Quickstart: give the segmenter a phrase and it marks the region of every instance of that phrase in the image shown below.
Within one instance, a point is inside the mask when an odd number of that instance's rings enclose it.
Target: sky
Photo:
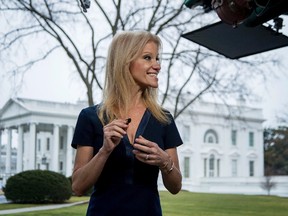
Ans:
[[[70,62],[59,52],[58,54],[48,58],[45,62],[40,63],[24,74],[21,88],[15,91],[15,85],[19,82],[12,77],[8,77],[6,73],[0,73],[0,108],[12,97],[19,97],[52,101],[63,102],[69,102],[74,103],[78,100],[86,100],[85,88],[76,73],[70,67]],[[266,85],[260,85],[255,87],[254,91],[262,98],[262,102],[254,105],[255,107],[263,109],[263,115],[266,120],[265,125],[269,126],[273,126],[277,125],[275,117],[280,113],[286,111],[286,107],[288,106],[288,55],[287,57],[288,47],[286,47],[271,51],[280,56],[285,69],[282,72],[274,70],[278,77],[270,77]],[[281,31],[286,35],[288,35],[288,18],[284,23],[284,27]]]

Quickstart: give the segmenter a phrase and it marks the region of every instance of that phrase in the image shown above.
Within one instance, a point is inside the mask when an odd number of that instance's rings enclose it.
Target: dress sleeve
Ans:
[[[175,123],[174,119],[170,113],[168,113],[168,115],[170,119],[170,123],[166,126],[165,131],[164,141],[165,145],[165,149],[167,149],[177,147],[183,144],[183,142],[180,135],[177,127]]]
[[[94,132],[93,122],[90,114],[89,113],[88,109],[86,108],[81,111],[78,117],[74,133],[71,145],[73,148],[77,148],[77,145],[88,146],[93,146],[95,138],[94,135],[93,130]]]

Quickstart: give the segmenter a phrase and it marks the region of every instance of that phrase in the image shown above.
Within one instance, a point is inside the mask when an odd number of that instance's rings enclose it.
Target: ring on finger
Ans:
[[[145,160],[149,160],[149,154],[147,154]]]

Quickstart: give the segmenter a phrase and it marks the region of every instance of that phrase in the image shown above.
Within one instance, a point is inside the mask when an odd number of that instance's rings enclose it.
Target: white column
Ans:
[[[255,165],[256,176],[260,176],[260,177],[264,176],[264,146],[263,133],[263,129],[258,129],[256,133],[256,140],[255,144],[257,153],[258,153],[258,157],[257,161]]]
[[[238,135],[237,133],[237,138],[239,137],[239,141],[239,143],[237,139],[237,148],[239,149],[240,158],[239,159],[239,167],[241,167],[241,169],[239,169],[239,176],[248,177],[249,177],[249,160],[246,156],[248,152],[247,153],[248,145],[248,135],[247,130],[243,127],[242,126],[239,130],[239,136]]]
[[[72,175],[72,149],[71,145],[73,134],[73,126],[68,126],[67,138],[66,153],[66,176],[68,177]]]
[[[22,172],[23,170],[23,127],[24,126],[20,125],[18,127],[18,138],[17,155],[17,173]]]
[[[57,125],[54,125],[53,132],[53,139],[51,155],[51,170],[57,172],[59,171],[59,127],[61,126]]]
[[[29,158],[28,159],[28,168],[29,170],[33,170],[35,169],[36,153],[36,123],[30,123],[29,130],[29,142],[27,147],[28,147],[26,151],[28,151]]]
[[[12,140],[12,129],[10,128],[8,128],[8,140],[6,148],[6,158],[5,173],[9,175],[11,174],[11,156]]]
[[[0,127],[0,165],[1,163],[1,157],[2,143],[2,130]]]

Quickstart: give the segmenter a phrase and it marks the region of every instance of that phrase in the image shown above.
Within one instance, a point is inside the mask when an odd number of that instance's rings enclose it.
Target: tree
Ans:
[[[270,74],[263,73],[263,65],[268,67],[271,62],[275,62],[273,58],[260,56],[233,61],[190,42],[182,38],[182,34],[209,23],[216,18],[216,14],[206,14],[200,10],[190,10],[183,5],[183,1],[154,0],[144,1],[124,1],[120,0],[104,1],[95,0],[91,2],[91,6],[87,13],[82,13],[79,0],[45,0],[41,1],[25,0],[0,0],[0,10],[2,21],[5,25],[5,29],[0,38],[0,58],[5,69],[13,74],[22,74],[40,61],[44,60],[49,56],[61,51],[73,65],[74,69],[78,74],[87,91],[87,97],[89,105],[94,104],[94,98],[101,93],[103,82],[103,69],[105,64],[106,52],[110,39],[119,31],[140,29],[150,31],[160,36],[164,43],[162,71],[162,81],[160,91],[162,96],[162,105],[166,104],[169,95],[173,95],[174,118],[176,118],[197,99],[205,95],[226,101],[229,97],[236,98],[240,95],[246,98],[251,96],[250,80],[264,78]],[[31,40],[38,44],[37,49],[26,51],[31,44]],[[27,55],[22,62],[19,57],[15,62],[15,56]]]
[[[265,175],[288,175],[288,127],[279,127],[275,129],[271,128],[268,128],[264,130],[264,157]]]
[[[267,191],[267,194],[269,197],[271,189],[275,188],[276,187],[276,183],[272,181],[272,177],[270,176],[265,176],[265,181],[263,182],[261,182],[261,187],[265,190]]]

